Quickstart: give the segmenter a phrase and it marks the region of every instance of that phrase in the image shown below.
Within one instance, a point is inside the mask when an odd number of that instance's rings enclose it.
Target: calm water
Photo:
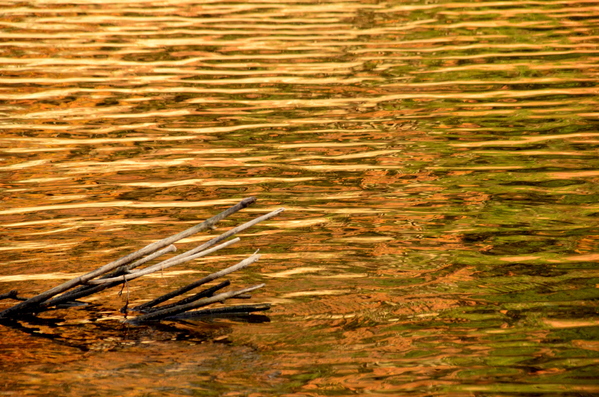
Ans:
[[[124,297],[110,290],[91,299],[92,307],[44,314],[45,323],[21,323],[22,329],[0,326],[0,395],[123,396],[319,396],[323,395],[588,396],[599,394],[599,95],[599,1],[287,1],[50,1],[1,1],[0,110],[1,203],[0,292],[17,289],[27,297],[199,222],[247,196],[258,196],[259,203],[223,222],[218,232],[281,206],[288,211],[242,235],[242,242],[218,256],[129,284],[130,301],[142,302],[233,263],[261,248],[262,260],[231,278],[235,287],[265,282],[252,301],[273,303],[269,323],[210,322],[131,328],[118,322]],[[192,247],[208,235],[191,238],[179,248]]]

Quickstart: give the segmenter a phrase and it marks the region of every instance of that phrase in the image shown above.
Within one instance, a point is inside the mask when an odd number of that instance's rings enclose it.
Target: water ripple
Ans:
[[[591,379],[597,371],[597,338],[589,330],[596,326],[599,174],[597,0],[401,2],[260,0],[255,2],[118,0],[98,1],[1,2],[0,113],[0,229],[2,233],[0,282],[28,296],[155,240],[181,231],[245,197],[258,196],[258,203],[219,225],[223,229],[283,205],[288,211],[242,236],[240,247],[161,277],[129,286],[130,301],[141,301],[260,249],[265,255],[253,268],[231,277],[237,285],[264,279],[269,288],[255,298],[273,304],[271,324],[184,324],[185,329],[123,329],[113,323],[123,302],[117,291],[96,297],[94,309],[69,312],[58,326],[40,325],[30,334],[6,328],[0,363],[7,376],[2,387],[11,393],[65,395],[122,394],[125,389],[168,395],[207,394],[305,395],[408,394],[418,396],[468,394],[595,393]],[[205,241],[215,235],[211,232],[182,241],[183,247]]]

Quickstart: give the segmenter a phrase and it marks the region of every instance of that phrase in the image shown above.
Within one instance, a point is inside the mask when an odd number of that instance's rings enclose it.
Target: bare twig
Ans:
[[[147,313],[159,310],[167,309],[168,308],[189,303],[203,298],[212,296],[217,291],[226,287],[230,285],[230,280],[226,280],[212,287],[206,289],[198,293],[171,304],[157,307],[152,307],[146,310]]]
[[[228,292],[201,299],[197,301],[162,310],[158,310],[154,312],[135,317],[135,318],[127,322],[134,323],[138,323],[148,321],[153,321],[161,319],[168,316],[172,316],[181,313],[213,303],[226,300],[226,299],[255,290],[264,286],[266,284],[260,284],[255,286],[249,287],[241,290]]]
[[[197,247],[167,260],[162,263],[154,266],[160,266],[167,267],[171,266],[171,261],[177,261],[182,258],[191,256],[201,252],[214,245],[238,233],[251,227],[260,222],[271,218],[279,214],[284,211],[284,208],[280,208],[246,223],[232,229],[220,235]]]
[[[154,306],[180,295],[209,282],[225,275],[244,268],[257,261],[260,257],[260,255],[253,255],[230,267],[209,275],[199,280],[177,290],[173,291],[153,300],[133,308],[134,311],[144,311],[149,308]]]
[[[207,317],[216,317],[224,315],[248,315],[252,312],[270,310],[270,304],[258,304],[256,305],[240,305],[217,308],[205,309],[193,311],[189,311],[172,316],[165,317],[164,320],[182,320],[199,319]]]
[[[228,238],[253,226],[258,223],[271,218],[279,214],[285,210],[284,208],[280,208],[269,213],[247,222],[226,232],[211,240],[199,247],[194,250],[200,251],[204,249]]]
[[[42,303],[43,306],[48,307],[54,306],[68,301],[72,301],[76,299],[94,294],[105,289],[120,285],[123,281],[121,277],[119,280],[111,283],[96,285],[83,285],[71,291],[65,292],[64,294]],[[169,245],[169,246],[160,250],[129,265],[123,266],[117,269],[112,273],[102,276],[102,279],[112,278],[121,275],[125,272],[162,255],[167,253],[176,251],[176,247],[173,245]]]
[[[239,237],[226,242],[210,249],[205,250],[193,255],[181,255],[175,258],[179,259],[165,261],[149,267],[113,278],[91,280],[86,283],[93,285],[105,284],[117,281],[127,281],[164,269],[205,256],[240,241]]]
[[[241,201],[234,206],[207,220],[173,236],[161,240],[90,272],[66,282],[45,292],[0,312],[0,320],[47,310],[51,307],[71,307],[76,304],[82,304],[75,299],[124,283],[122,293],[127,290],[127,304],[123,310],[127,311],[129,290],[128,281],[173,266],[205,256],[239,241],[239,237],[225,242],[223,241],[260,222],[273,217],[283,212],[283,208],[276,210],[233,228],[190,250],[176,256],[140,270],[134,269],[166,253],[176,251],[172,243],[205,229],[212,228],[217,222],[255,202],[255,198],[251,197]],[[232,298],[248,298],[250,292],[262,287],[262,284],[231,292],[215,293],[230,284],[228,280],[171,304],[156,307],[157,305],[225,275],[250,265],[260,258],[256,251],[254,255],[230,267],[211,274],[184,287],[164,295],[132,309],[144,313],[127,322],[136,323],[151,321],[202,318],[209,316],[248,314],[257,311],[267,310],[270,305],[241,305],[205,310],[198,310],[187,313],[191,310]],[[18,299],[16,292],[12,291],[0,297]]]
[[[18,291],[16,290],[12,290],[7,293],[1,294],[0,295],[0,300],[7,299],[12,299],[17,300],[24,301],[27,299],[25,298],[18,297]]]
[[[121,258],[84,275],[77,277],[27,300],[5,310],[0,313],[0,318],[5,318],[10,317],[18,313],[25,313],[39,310],[45,301],[78,285],[83,284],[93,279],[109,272],[119,267],[132,262],[142,257],[189,236],[206,229],[211,228],[218,222],[230,215],[250,205],[256,201],[256,197],[251,197],[243,200],[234,206],[207,220],[182,232],[154,243],[148,245],[142,249]]]
[[[177,248],[172,244],[156,252],[135,262],[122,268],[117,269],[117,271],[127,272],[137,267],[141,266],[141,265],[167,253],[176,252]]]

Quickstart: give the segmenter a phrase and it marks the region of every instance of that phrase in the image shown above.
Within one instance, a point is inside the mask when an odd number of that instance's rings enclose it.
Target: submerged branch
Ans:
[[[216,302],[220,302],[238,295],[253,291],[264,286],[266,284],[261,284],[236,291],[227,292],[215,295],[211,297],[201,299],[197,301],[182,305],[179,305],[174,307],[156,311],[146,314],[138,316],[131,320],[128,320],[129,323],[139,323],[147,321],[154,321],[178,314]]]
[[[226,287],[230,285],[230,280],[226,280],[212,287],[206,289],[198,293],[191,296],[178,301],[174,303],[157,307],[151,307],[143,311],[147,313],[159,310],[166,309],[172,307],[189,303],[198,300],[202,298],[213,296],[215,292]]]
[[[18,291],[16,290],[12,290],[7,293],[1,294],[0,295],[0,300],[7,299],[11,299],[23,301],[27,300],[26,298],[22,298],[18,296]]]
[[[260,257],[260,255],[253,255],[230,267],[211,274],[199,280],[172,292],[166,294],[153,300],[133,308],[134,311],[144,311],[149,308],[159,304],[189,291],[225,275],[244,268],[257,261]]]
[[[215,224],[228,216],[252,204],[256,201],[256,197],[250,197],[241,201],[234,206],[203,222],[173,236],[164,239],[148,245],[140,250],[125,256],[84,275],[73,279],[20,303],[1,312],[0,313],[0,318],[4,318],[13,316],[18,313],[25,313],[38,311],[43,302],[78,285],[83,284],[112,270],[129,263],[182,239],[190,236],[200,231],[214,227]]]
[[[0,299],[15,299],[24,301],[0,312],[0,319],[15,319],[19,316],[39,313],[52,307],[67,308],[83,304],[76,299],[116,286],[146,275],[208,255],[240,241],[238,237],[225,242],[224,240],[284,211],[283,207],[233,228],[188,251],[142,269],[135,269],[163,255],[177,250],[173,243],[200,231],[212,228],[217,222],[255,202],[255,198],[251,197],[241,201],[234,206],[207,220],[175,235],[151,244],[137,251],[66,282],[40,294],[28,299],[18,297],[16,291],[0,294]],[[270,305],[240,305],[223,308],[198,310],[188,313],[190,310],[234,298],[248,298],[250,292],[262,287],[262,284],[235,291],[216,293],[231,284],[228,280],[170,304],[159,306],[158,305],[216,279],[246,267],[258,260],[260,255],[255,254],[234,265],[204,277],[179,289],[161,296],[132,309],[144,313],[128,321],[134,323],[167,319],[200,318],[208,316],[246,314],[257,311],[267,310]]]
[[[270,304],[259,304],[255,305],[239,305],[220,308],[215,308],[190,311],[163,318],[166,320],[185,320],[200,319],[208,317],[216,317],[226,315],[248,315],[251,313],[259,311],[265,311],[270,309]]]

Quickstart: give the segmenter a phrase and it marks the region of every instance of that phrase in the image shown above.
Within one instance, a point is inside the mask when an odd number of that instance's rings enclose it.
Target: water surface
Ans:
[[[129,298],[134,304],[176,288],[260,250],[264,257],[249,269],[231,277],[234,286],[267,283],[251,301],[273,303],[269,323],[205,322],[133,328],[118,322],[125,296],[111,290],[89,299],[93,306],[44,314],[46,322],[1,328],[1,395],[174,395],[402,395],[527,396],[550,395],[589,396],[599,394],[598,261],[599,257],[598,1],[341,1],[330,2],[58,1],[2,2],[0,45],[1,256],[0,293],[14,288],[28,297],[201,221],[247,196],[258,196],[259,203],[223,222],[218,230],[189,239],[179,248],[191,247],[211,235],[282,206],[285,213],[242,234],[242,243],[216,256],[129,285]]]

